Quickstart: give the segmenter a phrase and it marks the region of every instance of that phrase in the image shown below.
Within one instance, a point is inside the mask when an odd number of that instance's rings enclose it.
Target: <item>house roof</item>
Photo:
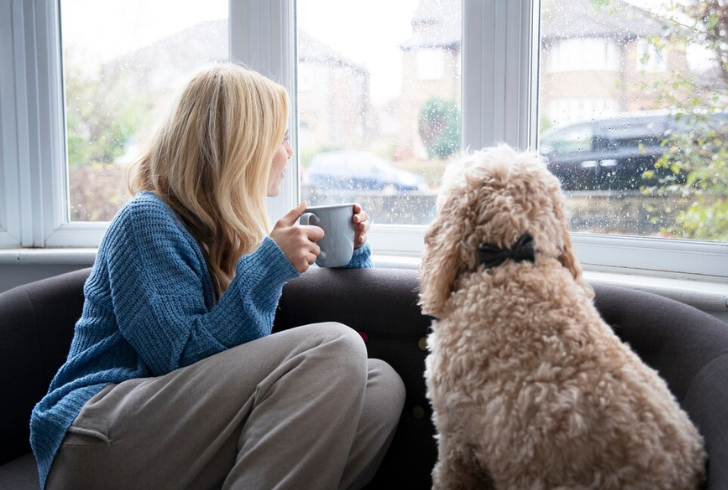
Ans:
[[[136,66],[156,66],[160,64],[166,64],[173,65],[183,71],[190,71],[201,62],[219,62],[228,60],[228,21],[224,19],[201,22],[174,34],[118,58],[112,62],[117,65]],[[299,29],[299,41],[297,45],[297,52],[299,60],[333,63],[339,66],[347,66],[365,74],[367,69],[355,63],[325,44]]]
[[[298,30],[297,54],[299,61],[308,61],[332,63],[341,66],[346,66],[365,74],[369,71],[364,67],[355,63],[338,52],[330,46],[320,41],[301,29]]]
[[[542,40],[569,38],[596,37],[606,37],[628,39],[658,35],[663,33],[667,20],[658,17],[648,11],[621,0],[612,0],[601,6],[592,0],[543,0],[541,16]]]
[[[664,26],[670,21],[658,17],[648,11],[621,0],[612,0],[602,7],[593,0],[543,0],[541,13],[542,25],[541,40],[584,37],[608,37],[628,39],[658,35],[664,33]],[[428,47],[447,47],[460,45],[462,33],[461,20],[461,2],[457,1],[445,2],[441,0],[421,0],[412,20],[413,35],[399,47],[404,50]]]
[[[404,50],[431,47],[452,47],[460,45],[462,34],[462,15],[461,0],[451,0],[447,2],[440,0],[421,0],[411,22],[413,30],[412,36],[399,47]]]

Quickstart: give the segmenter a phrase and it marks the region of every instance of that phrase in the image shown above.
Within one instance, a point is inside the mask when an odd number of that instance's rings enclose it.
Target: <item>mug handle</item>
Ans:
[[[320,224],[320,220],[315,214],[311,213],[304,213],[299,219],[299,223],[304,226],[311,225],[316,226]],[[319,254],[319,258],[326,259],[326,254],[322,249]]]
[[[317,226],[320,224],[320,220],[315,214],[311,213],[304,213],[300,218],[299,220],[300,224],[305,226],[310,225]]]

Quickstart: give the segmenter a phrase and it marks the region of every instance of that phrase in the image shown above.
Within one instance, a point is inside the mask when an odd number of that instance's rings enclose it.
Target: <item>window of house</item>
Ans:
[[[655,40],[641,38],[636,41],[636,70],[652,73],[659,72],[665,72],[667,69],[667,51],[658,45],[659,41]]]
[[[298,65],[297,80],[297,85],[299,92],[308,92],[315,88],[316,83],[315,80],[315,67],[313,63],[307,61],[303,61]]]
[[[439,80],[443,78],[445,73],[444,66],[444,50],[433,48],[425,48],[417,51],[416,60],[417,78],[421,80]]]
[[[619,66],[619,59],[617,45],[611,38],[584,37],[553,40],[549,51],[548,65],[549,71],[555,72],[568,71],[578,71],[586,67],[593,70],[617,70]]]

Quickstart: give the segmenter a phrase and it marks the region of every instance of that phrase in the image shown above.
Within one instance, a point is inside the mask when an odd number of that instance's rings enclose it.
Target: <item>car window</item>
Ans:
[[[580,152],[593,151],[593,145],[594,131],[591,125],[580,124],[570,128],[565,128],[559,131],[553,133],[553,137],[544,136],[541,143],[542,152],[549,154],[560,154]]]
[[[603,125],[603,133],[610,142],[610,146],[615,150],[626,149],[634,149],[638,150],[641,148],[659,146],[664,138],[668,123],[667,118],[632,118],[623,118],[608,122]]]

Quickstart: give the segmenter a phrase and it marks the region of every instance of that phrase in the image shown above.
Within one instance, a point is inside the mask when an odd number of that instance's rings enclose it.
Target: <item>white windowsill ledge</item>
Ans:
[[[10,249],[0,250],[0,266],[5,265],[46,265],[91,266],[95,260],[97,248],[67,248],[65,249]]]
[[[590,282],[620,286],[650,292],[686,303],[728,321],[728,284],[695,280],[689,280],[647,276],[635,274],[625,274],[609,272],[586,271],[585,276]],[[70,248],[66,249],[14,249],[0,250],[0,266],[13,265],[59,265],[89,267],[93,264],[97,250],[93,248]],[[417,269],[420,261],[419,257],[405,256],[387,256],[374,254],[373,259],[375,267]]]

